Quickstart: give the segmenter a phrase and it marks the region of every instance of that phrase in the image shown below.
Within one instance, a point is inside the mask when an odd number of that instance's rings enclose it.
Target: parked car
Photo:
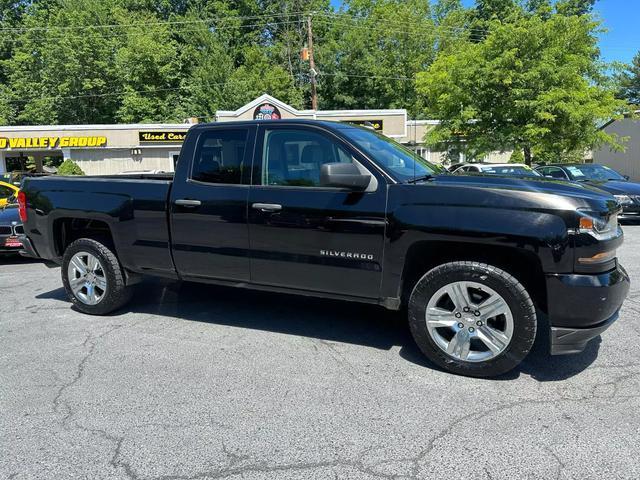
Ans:
[[[11,184],[6,182],[0,181],[0,208],[7,205],[8,199],[12,197],[15,197],[19,189],[17,186]]]
[[[524,164],[504,163],[506,164],[480,163],[467,163],[459,166],[451,172],[458,174],[475,173],[489,175],[513,176],[520,177],[537,177],[541,175],[530,167]]]
[[[621,218],[640,218],[640,183],[631,182],[628,177],[624,176],[607,166],[599,164],[555,164],[537,167],[537,171],[546,177],[589,184],[612,194],[623,208]]]
[[[10,201],[9,203],[0,208],[0,253],[17,253],[23,248],[18,236],[24,234],[24,230],[19,215],[18,205]]]
[[[83,313],[104,315],[123,306],[132,295],[132,287],[145,275],[376,304],[395,310],[407,309],[411,331],[419,347],[432,362],[452,372],[475,376],[494,376],[516,367],[530,351],[539,327],[536,307],[549,318],[552,355],[578,352],[614,322],[629,288],[629,278],[615,257],[624,235],[616,220],[620,206],[610,195],[586,185],[496,176],[439,174],[431,164],[382,134],[350,124],[318,121],[284,120],[204,124],[192,127],[186,135],[174,178],[158,175],[91,177],[26,178],[18,198],[26,233],[21,239],[28,254],[61,264],[62,283],[71,302]]]

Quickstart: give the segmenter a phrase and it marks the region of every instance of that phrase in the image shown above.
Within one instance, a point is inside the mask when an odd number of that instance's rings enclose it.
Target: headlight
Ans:
[[[627,195],[614,195],[614,197],[618,202],[621,205],[631,205],[634,203],[632,199]]]
[[[586,233],[592,236],[598,240],[608,240],[614,238],[619,235],[618,214],[615,213],[608,217],[604,217],[588,212],[583,211],[579,220],[579,227],[578,231],[581,233]]]

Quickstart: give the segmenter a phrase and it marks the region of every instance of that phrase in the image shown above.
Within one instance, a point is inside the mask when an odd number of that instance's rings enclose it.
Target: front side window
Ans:
[[[248,131],[244,129],[217,129],[202,133],[199,139],[192,170],[191,179],[203,182],[223,184],[241,184],[246,179],[244,174],[244,160]]]
[[[389,172],[400,181],[408,181],[418,177],[422,177],[428,175],[433,175],[444,172],[442,168],[430,163],[418,155],[407,148],[385,136],[368,129],[352,127],[343,129],[342,132],[352,141],[365,152],[377,163]]]
[[[328,137],[317,132],[300,129],[279,129],[266,129],[264,136],[262,160],[261,185],[270,185],[316,187],[320,186],[320,173],[322,165],[328,163],[352,163],[352,157],[346,150]]]
[[[14,190],[4,186],[0,185],[0,198],[5,198],[10,197],[14,194]]]

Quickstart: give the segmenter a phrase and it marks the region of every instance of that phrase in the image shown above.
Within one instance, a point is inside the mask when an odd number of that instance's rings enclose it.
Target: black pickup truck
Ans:
[[[377,304],[393,310],[406,309],[414,339],[429,359],[449,371],[474,376],[494,376],[517,366],[530,351],[539,325],[549,334],[552,354],[576,353],[614,322],[629,288],[629,278],[615,256],[624,236],[616,221],[620,207],[612,196],[591,187],[551,180],[449,175],[391,140],[371,130],[341,123],[291,120],[204,124],[189,129],[174,176],[51,177],[26,179],[18,196],[26,233],[21,238],[27,254],[62,264],[62,281],[71,301],[84,313],[102,315],[124,306],[140,276],[149,275]]]

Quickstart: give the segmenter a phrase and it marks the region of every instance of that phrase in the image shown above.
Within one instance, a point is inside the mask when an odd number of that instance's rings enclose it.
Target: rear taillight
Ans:
[[[20,218],[23,223],[27,221],[26,197],[26,196],[23,191],[19,191],[17,195],[18,202],[19,208],[18,207],[19,212],[19,216]]]

